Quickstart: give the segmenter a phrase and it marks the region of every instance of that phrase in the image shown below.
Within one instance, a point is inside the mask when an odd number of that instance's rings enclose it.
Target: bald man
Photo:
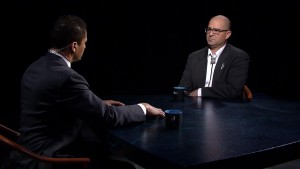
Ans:
[[[180,81],[179,85],[186,87],[190,91],[189,96],[197,96],[202,97],[228,99],[241,97],[242,93],[243,87],[247,80],[250,58],[246,52],[228,43],[227,42],[232,33],[230,20],[226,17],[222,15],[218,15],[211,18],[205,31],[206,34],[207,46],[201,49],[191,53],[188,57],[187,62]]]

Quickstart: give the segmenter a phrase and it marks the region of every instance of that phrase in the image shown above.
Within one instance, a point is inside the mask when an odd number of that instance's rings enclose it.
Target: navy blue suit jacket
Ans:
[[[84,124],[88,124],[97,134],[108,128],[122,126],[129,124],[146,121],[145,115],[141,107],[137,105],[115,106],[108,106],[97,96],[90,90],[89,85],[85,78],[67,66],[66,62],[60,57],[51,53],[40,58],[28,67],[22,78],[21,89],[21,115],[20,132],[21,134],[19,142],[26,147],[39,154],[51,157],[66,156],[72,157],[76,155],[70,147],[79,149],[85,145],[78,145],[78,138],[83,136],[81,134]],[[15,153],[12,155],[13,161],[17,163],[15,168],[40,169],[44,169],[50,167],[43,164],[32,161]],[[83,152],[86,150],[78,150]]]
[[[250,58],[248,54],[242,50],[231,45],[227,44],[220,56],[217,62],[215,69],[212,83],[212,87],[204,87],[205,85],[207,65],[208,47],[202,49],[194,52],[189,55],[184,71],[179,84],[180,86],[184,86],[191,90],[195,90],[202,87],[202,97],[221,98],[235,98],[240,97],[242,92],[243,86],[247,81]]]

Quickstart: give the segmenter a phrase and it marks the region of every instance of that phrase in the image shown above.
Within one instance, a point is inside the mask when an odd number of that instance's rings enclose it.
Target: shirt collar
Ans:
[[[49,52],[54,54],[60,57],[67,63],[68,67],[72,68],[71,67],[71,62],[67,60],[64,56],[55,51],[56,50],[49,49]]]
[[[208,56],[212,55],[210,56],[216,56],[216,58],[218,58],[224,49],[226,45],[226,43],[224,46],[219,49],[216,53],[216,55],[213,55],[210,49],[208,49]]]

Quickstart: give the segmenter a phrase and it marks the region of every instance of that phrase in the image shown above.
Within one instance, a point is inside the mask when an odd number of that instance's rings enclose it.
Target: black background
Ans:
[[[93,91],[100,96],[115,94],[171,94],[172,87],[178,84],[189,53],[204,47],[206,43],[204,29],[207,25],[210,18],[215,15],[222,14],[228,16],[232,23],[232,34],[229,43],[246,51],[251,57],[249,76],[247,83],[253,93],[260,92],[284,98],[296,98],[299,94],[298,87],[300,83],[299,72],[300,65],[298,61],[299,55],[300,13],[296,2],[282,1],[277,2],[232,0],[223,1],[219,0],[210,1],[172,0],[134,0],[130,1],[118,0],[85,1],[81,0],[39,1],[11,1],[1,4],[1,58],[2,62],[1,69],[1,86],[2,90],[1,113],[0,121],[14,121],[17,117],[19,110],[19,89],[21,76],[27,66],[42,55],[46,53],[49,46],[48,40],[50,28],[57,17],[64,14],[71,14],[79,16],[87,22],[88,28],[88,38],[87,47],[81,61],[75,63],[71,66],[87,79]]]

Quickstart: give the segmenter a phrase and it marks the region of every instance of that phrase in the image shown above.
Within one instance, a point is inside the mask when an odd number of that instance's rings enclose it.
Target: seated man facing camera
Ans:
[[[190,54],[187,60],[186,66],[181,78],[179,85],[185,87],[190,91],[189,96],[197,96],[213,98],[237,98],[242,95],[243,87],[247,80],[250,58],[247,53],[242,50],[227,43],[227,41],[232,34],[230,21],[227,17],[220,15],[211,18],[205,31],[208,46],[201,49]]]

